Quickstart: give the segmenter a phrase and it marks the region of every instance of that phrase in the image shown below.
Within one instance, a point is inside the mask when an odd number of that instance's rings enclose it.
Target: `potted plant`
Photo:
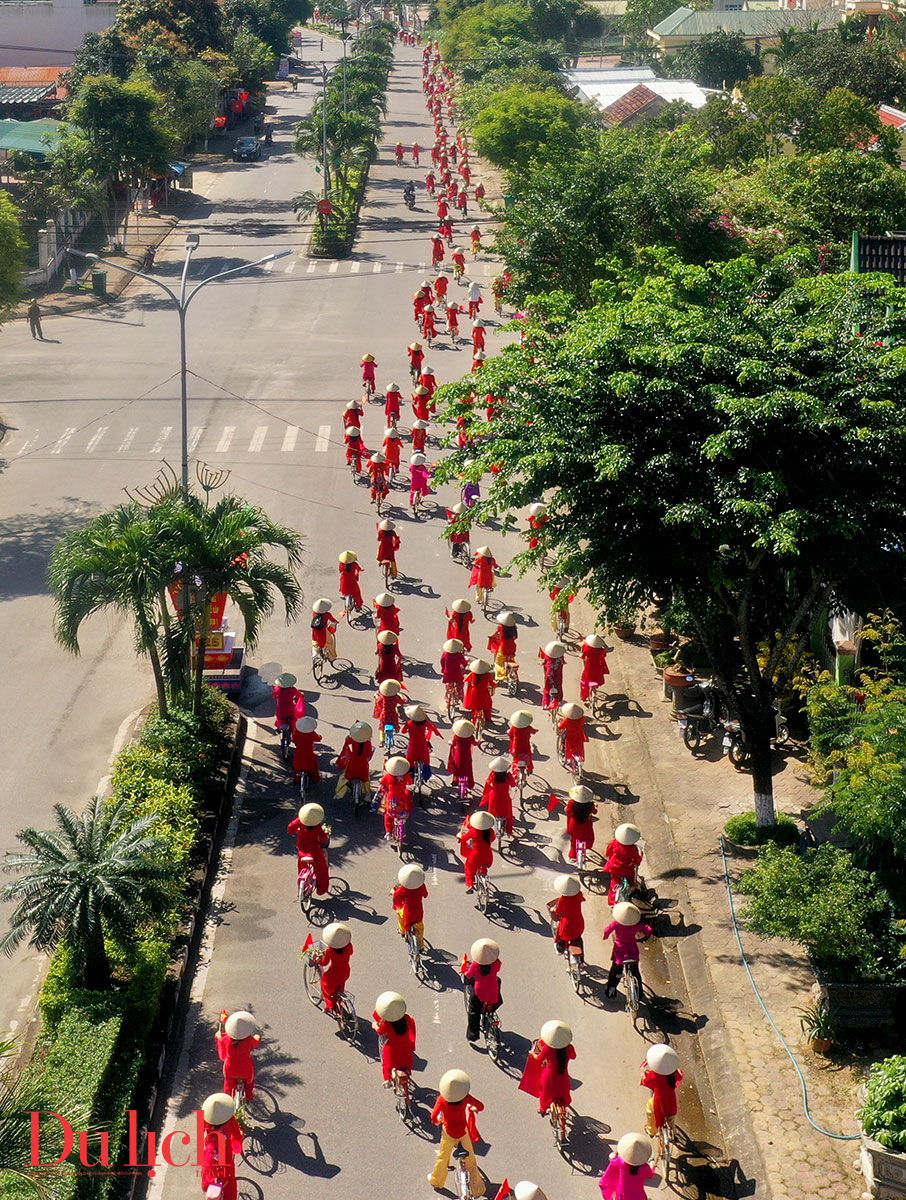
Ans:
[[[811,1050],[825,1055],[832,1047],[836,1020],[832,1008],[825,997],[821,997],[813,1003],[797,1009],[800,1014],[800,1026]]]
[[[628,640],[633,636],[636,630],[638,615],[637,609],[629,606],[622,606],[611,614],[611,621],[614,634],[622,640]]]
[[[864,1093],[864,1105],[857,1115],[862,1127],[861,1150],[861,1166],[870,1194],[893,1196],[906,1194],[906,1101],[906,1056],[893,1056],[874,1064],[870,1069]]]

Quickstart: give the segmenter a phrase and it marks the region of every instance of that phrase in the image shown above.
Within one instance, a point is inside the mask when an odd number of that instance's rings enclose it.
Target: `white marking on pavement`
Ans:
[[[75,427],[67,427],[59,438],[50,453],[53,454],[59,454],[66,445],[76,430]]]
[[[316,269],[317,263],[314,261],[310,261],[307,268],[307,273],[312,274]]]
[[[160,434],[151,449],[151,453],[159,453],[162,449],[172,431],[172,426],[166,426],[161,429]]]
[[[37,442],[39,434],[25,441],[20,449],[17,453],[17,457],[27,452],[33,444]]]
[[[249,445],[249,452],[253,453],[261,451],[268,430],[267,426],[257,427]]]
[[[320,425],[318,435],[315,445],[315,452],[326,452],[328,448],[331,426],[329,425]]]
[[[433,1000],[434,1014],[433,1013],[432,1023],[439,1025],[441,1021],[439,1009],[439,998],[436,992],[432,996]]]
[[[187,448],[190,452],[194,452],[200,440],[202,434],[204,430],[204,426],[196,426],[191,428],[187,444]]]
[[[329,268],[329,273],[334,274],[338,271],[339,264],[339,260],[334,260],[331,264]]]
[[[25,1010],[29,1005],[32,999],[32,994],[30,993],[22,998],[16,1012],[21,1012]]]
[[[490,263],[485,263],[485,276],[493,276],[493,268],[494,264]]]
[[[372,269],[372,273],[381,273],[382,267],[381,262],[374,262]]]
[[[298,427],[290,426],[286,429],[281,450],[284,452],[292,452],[295,447],[299,430]]]
[[[109,427],[103,426],[96,431],[89,441],[86,447],[86,452],[89,453],[93,452],[106,433]]]
[[[358,261],[354,261],[350,267],[350,273],[357,273],[360,271],[361,263]]]
[[[229,448],[232,440],[235,433],[236,427],[232,426],[226,426],[218,443],[215,452],[220,453],[226,452]]]
[[[138,432],[138,427],[131,427],[127,432],[121,444],[120,444],[118,452],[122,453],[129,450]]]
[[[296,265],[296,260],[292,260],[284,269],[284,273],[291,273],[294,269]]]
[[[20,1024],[18,1020],[11,1020],[8,1024],[9,1031],[14,1034],[18,1029]]]
[[[404,265],[403,262],[397,262],[395,268],[395,273],[402,273]]]
[[[264,271],[269,272],[273,270],[274,260],[271,260],[264,264]]]

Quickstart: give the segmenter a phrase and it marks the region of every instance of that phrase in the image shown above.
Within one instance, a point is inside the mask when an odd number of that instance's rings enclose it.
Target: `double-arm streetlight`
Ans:
[[[70,250],[72,254],[146,280],[156,285],[169,296],[179,315],[180,347],[181,433],[181,486],[184,497],[188,495],[188,446],[186,312],[193,297],[205,286],[223,278],[241,273],[292,254],[290,249],[270,254],[256,261],[215,274],[195,285],[187,295],[188,274],[193,253],[199,247],[200,238],[198,234],[187,234],[185,241],[185,258],[178,295],[162,281],[148,274],[105,259],[96,254]]]

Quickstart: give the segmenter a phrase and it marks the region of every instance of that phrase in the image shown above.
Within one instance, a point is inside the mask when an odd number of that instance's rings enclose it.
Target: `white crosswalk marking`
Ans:
[[[86,453],[92,453],[101,441],[108,430],[108,426],[102,426],[98,428],[89,441],[86,447]]]
[[[193,426],[190,432],[187,443],[188,452],[194,452],[199,442],[204,430],[204,426]]]
[[[494,273],[494,264],[490,263],[485,263],[485,276],[492,276]]]
[[[163,426],[157,439],[151,448],[151,454],[159,453],[162,449],[172,431],[172,426]]]
[[[294,269],[296,265],[296,260],[292,260],[284,269],[284,273],[291,273]]]
[[[320,425],[318,435],[315,446],[315,452],[326,452],[328,448],[331,426],[329,425]]]
[[[403,262],[397,262],[395,268],[395,273],[402,273],[404,266]]]
[[[307,273],[312,274],[316,269],[317,263],[314,261],[309,261],[307,268]]]
[[[59,454],[69,441],[72,436],[76,431],[75,427],[67,427],[57,441],[55,445],[50,452],[52,454]]]
[[[248,449],[250,453],[260,452],[264,443],[268,430],[268,426],[261,426],[256,428],[249,445]]]
[[[131,427],[127,432],[122,442],[119,447],[118,452],[121,453],[128,451],[131,447],[134,440],[138,432],[139,427]]]
[[[38,440],[39,435],[36,435],[25,441],[17,453],[17,456],[21,456],[30,450],[31,448]]]
[[[361,263],[358,261],[353,261],[350,267],[350,273],[357,273],[360,271]]]
[[[333,274],[337,273],[339,266],[339,260],[334,260],[331,264],[329,268],[329,273]]]
[[[236,426],[226,426],[216,447],[216,453],[225,453],[229,448],[236,430]]]
[[[264,270],[267,272],[271,272],[274,264],[274,260],[271,260],[264,264]]]
[[[381,262],[374,262],[372,269],[372,273],[376,274],[381,273],[382,267]]]
[[[288,426],[285,432],[283,442],[281,448],[282,452],[291,452],[294,450],[299,432],[298,427]]]

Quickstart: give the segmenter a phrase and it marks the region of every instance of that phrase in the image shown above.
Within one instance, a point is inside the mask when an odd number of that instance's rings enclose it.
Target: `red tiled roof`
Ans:
[[[0,67],[0,85],[36,86],[42,84],[57,84],[57,99],[65,98],[66,88],[59,85],[59,76],[70,68],[62,66],[14,66]]]
[[[640,82],[623,96],[603,110],[604,115],[611,124],[617,125],[638,113],[660,98],[657,94]]]
[[[882,124],[893,126],[899,128],[906,126],[906,114],[895,109],[885,106],[881,106],[878,110],[878,117]]]

